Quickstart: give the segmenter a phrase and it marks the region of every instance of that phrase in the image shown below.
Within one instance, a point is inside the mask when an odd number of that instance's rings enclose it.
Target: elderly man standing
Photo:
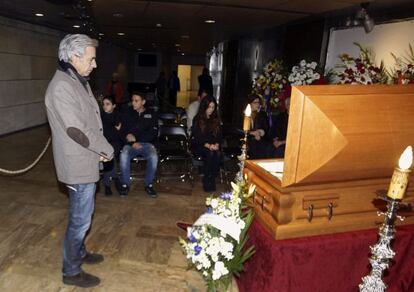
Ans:
[[[48,118],[52,133],[54,159],[58,180],[68,187],[70,207],[69,212],[69,219],[64,240],[63,257],[63,283],[83,287],[92,287],[100,284],[100,279],[83,271],[81,267],[82,263],[89,264],[95,264],[103,261],[103,255],[87,253],[84,242],[86,234],[90,227],[94,208],[96,183],[99,179],[99,161],[107,161],[112,159],[114,150],[104,137],[101,122],[99,108],[88,83],[88,76],[96,66],[96,53],[97,41],[81,34],[66,35],[59,45],[59,66],[47,89],[45,100]]]

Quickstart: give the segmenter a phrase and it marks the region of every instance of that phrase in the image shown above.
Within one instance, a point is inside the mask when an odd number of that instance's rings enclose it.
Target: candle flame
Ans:
[[[250,117],[251,115],[251,107],[249,103],[246,107],[245,111],[244,112],[244,113],[246,117]]]
[[[412,146],[408,146],[404,151],[400,157],[399,162],[399,168],[403,169],[404,170],[408,169],[411,167],[413,160],[413,155]]]

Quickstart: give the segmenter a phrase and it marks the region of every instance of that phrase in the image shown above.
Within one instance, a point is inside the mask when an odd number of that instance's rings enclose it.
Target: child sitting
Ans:
[[[120,182],[117,173],[117,168],[116,164],[119,159],[119,155],[122,145],[122,141],[119,134],[119,131],[121,127],[120,116],[116,108],[116,105],[113,96],[105,96],[102,101],[102,105],[103,111],[101,112],[101,116],[103,127],[103,133],[108,142],[113,146],[114,150],[114,159],[108,162],[103,162],[103,182],[105,189],[105,195],[108,196],[112,195],[111,184],[111,180],[114,180],[116,189],[119,191],[120,189]]]

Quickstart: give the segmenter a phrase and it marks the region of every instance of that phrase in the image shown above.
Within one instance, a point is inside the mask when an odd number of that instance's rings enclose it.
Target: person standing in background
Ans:
[[[124,86],[120,80],[119,76],[117,72],[112,73],[112,79],[109,83],[107,87],[107,95],[115,97],[114,98],[119,111],[120,110],[121,110],[122,105],[124,102],[125,89]]]
[[[180,81],[177,74],[177,71],[173,70],[168,83],[169,93],[169,102],[172,107],[176,107],[177,97],[177,92],[180,91]]]
[[[84,287],[90,287],[97,286],[100,282],[99,278],[85,272],[81,269],[81,264],[97,264],[104,260],[103,255],[90,253],[85,248],[85,237],[91,225],[94,210],[96,183],[99,179],[99,162],[112,160],[114,150],[104,137],[99,107],[88,83],[88,76],[96,66],[96,48],[99,42],[82,34],[65,35],[59,46],[59,66],[48,86],[45,98],[48,119],[52,134],[53,154],[58,180],[67,186],[69,193],[69,219],[64,240],[63,257],[63,284]]]
[[[198,76],[199,88],[199,90],[198,95],[199,93],[199,96],[202,91],[206,91],[208,94],[209,95],[213,95],[213,87],[212,78],[209,74],[209,72],[207,68],[203,68],[202,74]]]
[[[162,110],[165,108],[165,96],[167,85],[167,81],[165,76],[165,72],[160,72],[159,76],[156,81],[157,98],[159,103],[159,107],[161,111]]]

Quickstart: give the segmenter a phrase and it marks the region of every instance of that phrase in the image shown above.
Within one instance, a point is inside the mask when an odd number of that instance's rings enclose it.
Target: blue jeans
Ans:
[[[69,192],[69,200],[70,204],[69,215],[69,220],[64,240],[63,259],[63,274],[66,276],[72,276],[78,274],[81,270],[82,259],[86,254],[86,250],[84,242],[86,234],[90,227],[93,213],[94,211],[94,204],[96,185],[95,183],[88,183],[84,184],[77,184],[67,185]]]
[[[137,156],[142,156],[146,161],[146,168],[144,182],[145,186],[152,184],[156,173],[158,161],[158,157],[157,152],[153,144],[149,143],[140,143],[142,148],[135,149],[130,145],[126,145],[124,146],[120,155],[121,184],[129,187],[130,183],[130,166],[131,160]]]

